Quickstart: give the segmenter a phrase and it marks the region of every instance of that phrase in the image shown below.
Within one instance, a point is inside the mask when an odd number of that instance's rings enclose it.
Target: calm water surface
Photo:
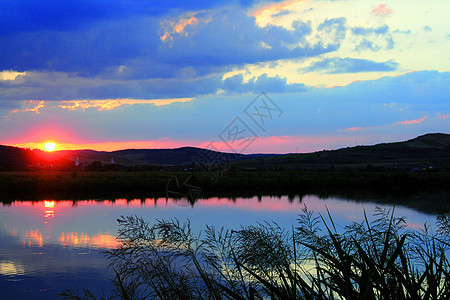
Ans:
[[[326,207],[330,210],[335,222],[343,227],[353,221],[362,221],[364,208],[369,215],[375,211],[376,202],[357,202],[339,198],[320,199],[314,195],[291,199],[286,197],[238,198],[234,200],[223,198],[215,198],[200,200],[193,207],[185,202],[164,199],[126,200],[122,199],[98,201],[94,200],[78,201],[16,201],[10,204],[0,204],[0,283],[1,299],[59,299],[58,294],[65,288],[89,289],[101,295],[103,289],[108,296],[112,270],[107,268],[108,263],[101,251],[116,247],[117,219],[122,215],[137,215],[153,223],[157,219],[168,219],[177,218],[181,221],[189,219],[194,230],[199,232],[206,224],[235,229],[247,225],[254,225],[258,222],[273,221],[289,229],[295,223],[302,207],[306,206],[310,209],[326,215]],[[407,216],[408,226],[419,228],[426,222],[434,224],[436,215],[423,213],[410,208],[396,206],[396,216]]]

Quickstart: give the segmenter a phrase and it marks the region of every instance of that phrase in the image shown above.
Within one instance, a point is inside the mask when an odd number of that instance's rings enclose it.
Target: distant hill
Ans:
[[[127,159],[145,162],[149,164],[172,165],[181,165],[190,164],[196,161],[201,161],[207,164],[210,157],[211,161],[220,153],[204,149],[192,147],[181,147],[183,148],[169,149],[155,149],[133,150],[122,150],[113,152],[114,154]],[[223,154],[226,159],[231,160],[241,159],[245,158],[245,155],[227,153]]]
[[[0,145],[0,169],[26,169],[38,167],[53,166],[63,166],[66,168],[72,165],[72,161],[59,153],[48,153],[44,151],[36,149],[33,150],[9,146],[4,146]]]
[[[450,167],[450,134],[436,133],[430,133],[404,142],[386,143],[369,146],[361,146],[351,147],[328,151],[321,151],[312,153],[300,154],[288,154],[271,157],[248,160],[234,163],[234,166],[241,168],[269,168],[322,169],[327,169],[336,167],[345,168],[383,167],[384,168],[421,168]]]
[[[0,167],[18,167],[43,166],[56,165],[56,162],[63,163],[67,166],[69,161],[75,162],[77,160],[81,163],[87,165],[95,161],[104,164],[109,164],[113,163],[117,165],[130,166],[174,166],[189,165],[195,163],[200,163],[207,164],[216,163],[220,160],[228,162],[252,158],[270,156],[266,154],[239,154],[218,152],[200,148],[190,147],[184,147],[172,149],[131,149],[108,152],[104,151],[86,150],[67,150],[57,151],[50,153],[39,150],[32,150],[6,146],[0,146]]]
[[[242,154],[226,153],[218,152],[200,148],[192,147],[180,147],[182,148],[168,149],[131,149],[108,152],[99,152],[91,150],[83,150],[61,151],[66,157],[70,157],[74,161],[77,156],[79,161],[89,161],[97,160],[106,163],[110,163],[112,158],[115,164],[132,165],[186,165],[200,161],[206,164],[210,161],[216,160],[220,157],[230,161],[239,160],[247,158],[247,155]]]
[[[404,142],[407,145],[413,147],[422,148],[439,149],[446,150],[444,149],[450,150],[450,134],[436,133],[431,133],[429,134],[423,135],[408,141]]]
[[[288,169],[297,169],[352,168],[380,167],[387,168],[409,168],[450,167],[450,134],[431,133],[403,142],[377,144],[372,146],[360,146],[303,154],[268,155],[262,154],[244,154],[224,153],[193,147],[184,147],[173,149],[132,149],[109,152],[89,150],[71,150],[57,151],[53,153],[47,153],[40,150],[32,150],[0,145],[0,167],[11,166],[19,167],[40,166],[59,163],[66,166],[71,162],[78,161],[87,164],[97,161],[107,165],[112,162],[125,166],[135,166],[139,165],[156,166],[178,166],[201,162],[205,164],[213,163],[220,159],[232,161],[234,167],[246,169],[264,168],[273,169],[279,168]]]
[[[17,147],[5,146],[0,145],[0,165],[23,166],[25,166],[32,162],[32,158],[31,151]]]

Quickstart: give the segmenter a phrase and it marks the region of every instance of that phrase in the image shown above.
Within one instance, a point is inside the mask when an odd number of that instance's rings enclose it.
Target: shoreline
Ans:
[[[399,198],[406,197],[419,193],[450,192],[450,172],[418,172],[414,173],[398,171],[228,171],[216,176],[203,172],[152,171],[136,172],[121,172],[117,171],[95,172],[31,171],[15,171],[13,172],[0,172],[0,196],[4,199],[10,198],[21,199],[78,199],[112,197],[124,198],[140,196],[153,197],[167,197],[167,189],[174,191],[178,187],[173,185],[175,176],[180,185],[192,175],[188,183],[195,187],[199,187],[204,197],[221,196],[236,197],[240,196],[285,195],[303,195],[307,194],[328,195],[343,195],[370,194],[376,196],[393,196]],[[184,186],[179,188],[179,197],[189,193]]]

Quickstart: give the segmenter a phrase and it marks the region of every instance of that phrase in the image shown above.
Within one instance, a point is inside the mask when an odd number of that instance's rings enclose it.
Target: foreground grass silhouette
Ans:
[[[445,299],[450,298],[450,265],[446,254],[450,248],[450,223],[449,214],[438,216],[436,233],[431,233],[428,226],[421,230],[412,231],[406,228],[404,218],[394,217],[394,212],[378,209],[374,214],[375,220],[370,222],[365,214],[363,223],[354,223],[339,232],[329,214],[327,222],[322,216],[316,216],[305,207],[298,220],[297,227],[287,230],[273,223],[266,223],[235,230],[216,229],[208,225],[201,235],[193,235],[189,222],[182,224],[177,220],[157,222],[154,226],[138,217],[121,217],[118,221],[120,225],[119,237],[120,245],[117,249],[105,252],[116,275],[115,279],[116,293],[109,298],[136,299]],[[96,299],[88,290],[80,293],[67,289],[62,295],[69,299]]]

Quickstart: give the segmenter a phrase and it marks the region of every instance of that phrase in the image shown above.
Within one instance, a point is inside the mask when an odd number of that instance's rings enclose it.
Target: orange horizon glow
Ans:
[[[353,145],[355,137],[351,136],[306,136],[308,135],[292,136],[283,135],[279,136],[260,137],[255,139],[242,153],[295,153],[298,146],[302,153],[312,152],[327,149],[333,149]],[[114,142],[110,141],[106,142],[80,143],[67,143],[57,142],[57,151],[68,150],[79,150],[112,151],[131,149],[171,149],[183,147],[196,147],[209,149],[222,152],[233,152],[228,145],[222,142],[215,141],[183,140],[171,140],[168,136],[158,140],[148,141],[122,141]],[[16,147],[34,149],[42,149],[42,143],[29,142],[27,143],[20,143],[8,144]]]
[[[86,150],[86,149],[98,151],[113,151],[129,149],[158,149],[177,148],[189,146],[198,147],[199,142],[185,141],[180,140],[178,141],[173,141],[166,137],[160,140],[150,141],[132,141],[108,142],[86,143],[57,143],[57,151],[68,150]],[[45,148],[43,148],[42,142],[28,142],[26,143],[19,143],[9,144],[12,146],[21,148],[38,149],[49,151]]]
[[[258,153],[308,153],[317,151],[339,149],[355,145],[355,139],[367,145],[379,143],[381,141],[376,141],[372,142],[368,137],[363,136],[361,132],[384,126],[402,126],[424,122],[428,118],[428,114],[420,119],[399,121],[391,124],[386,124],[377,126],[359,127],[355,126],[350,128],[338,129],[337,132],[351,132],[351,135],[286,135],[259,137],[255,138],[243,151],[235,149],[243,154]],[[201,140],[174,140],[169,137],[164,137],[156,140],[138,141],[117,141],[95,142],[83,142],[68,130],[67,136],[63,139],[60,134],[63,132],[47,131],[38,136],[32,134],[30,140],[37,141],[36,137],[49,136],[54,133],[54,139],[41,139],[40,142],[20,142],[20,140],[10,143],[0,142],[0,144],[23,148],[44,150],[42,141],[58,139],[56,152],[66,150],[85,150],[104,151],[108,152],[121,150],[134,149],[172,149],[184,147],[195,147],[222,152],[232,153],[233,149],[229,148],[244,140],[237,140],[230,144],[221,141]],[[448,119],[450,115],[437,114],[436,119]],[[27,140],[23,136],[21,140]],[[245,137],[249,139],[253,137]]]

